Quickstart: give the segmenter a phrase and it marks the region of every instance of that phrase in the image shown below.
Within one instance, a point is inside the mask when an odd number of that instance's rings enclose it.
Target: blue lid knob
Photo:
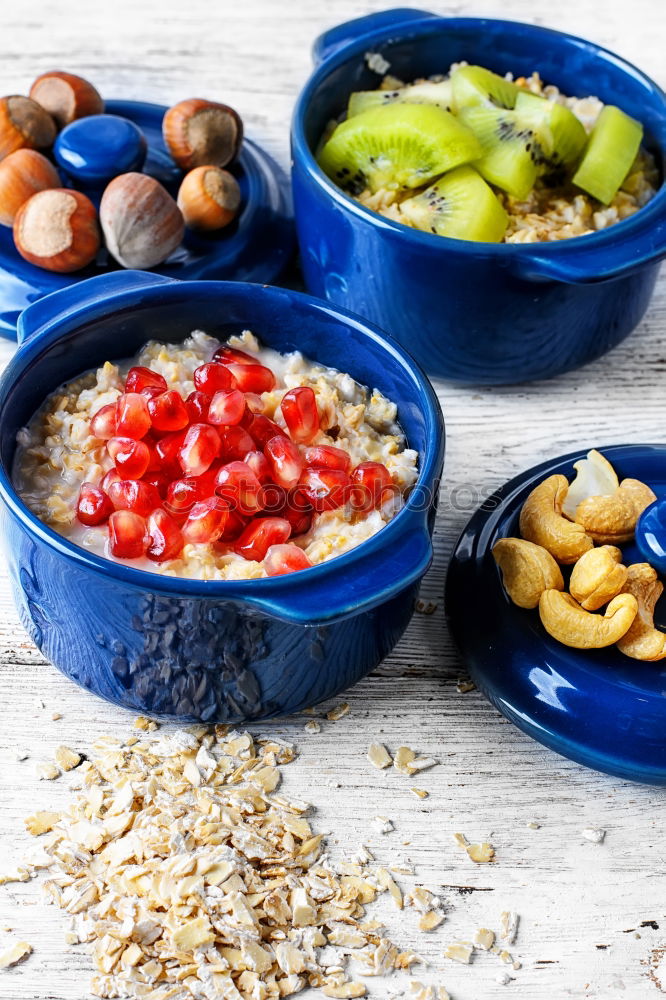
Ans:
[[[65,127],[57,137],[54,147],[54,155],[58,164],[74,183],[82,187],[102,188],[117,175],[131,171],[141,171],[146,155],[147,145],[142,130],[130,120],[116,115],[101,114],[82,118]]]
[[[666,499],[661,499],[653,503],[642,513],[636,526],[635,535],[636,544],[646,561],[662,574],[666,574]]]

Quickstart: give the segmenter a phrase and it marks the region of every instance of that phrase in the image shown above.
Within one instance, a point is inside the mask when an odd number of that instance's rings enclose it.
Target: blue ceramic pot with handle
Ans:
[[[292,127],[293,189],[302,266],[310,292],[352,309],[394,335],[432,375],[466,383],[501,384],[548,378],[588,363],[614,347],[636,327],[649,305],[661,260],[666,256],[666,189],[663,185],[653,200],[632,217],[605,230],[569,240],[532,244],[482,244],[446,238],[410,229],[364,208],[335,186],[318,167],[313,154],[327,124],[344,112],[350,92],[376,88],[381,78],[368,67],[367,53],[378,53],[389,65],[389,71],[405,81],[446,71],[455,60],[478,63],[502,74],[529,75],[535,70],[570,96],[597,95],[603,102],[616,104],[645,125],[647,145],[663,170],[666,147],[666,95],[644,74],[612,53],[581,39],[532,25],[476,18],[443,18],[418,10],[396,8],[338,26],[320,37],[314,46],[315,71],[299,97]]]
[[[369,672],[390,652],[411,619],[418,584],[433,558],[431,538],[444,453],[443,423],[439,404],[427,379],[402,349],[357,317],[296,292],[243,283],[179,282],[155,274],[127,271],[96,277],[41,299],[22,314],[18,327],[19,349],[0,381],[0,523],[14,596],[23,624],[46,657],[81,686],[127,709],[181,721],[238,722],[291,713],[339,693]],[[404,509],[381,532],[345,555],[303,572],[269,579],[207,582],[159,575],[101,558],[67,541],[38,520],[21,501],[10,482],[16,436],[48,394],[65,381],[108,360],[130,357],[151,337],[180,343],[196,327],[223,338],[248,327],[278,352],[301,350],[306,356],[349,373],[361,383],[379,388],[398,404],[399,418],[410,445],[420,453],[420,477]]]

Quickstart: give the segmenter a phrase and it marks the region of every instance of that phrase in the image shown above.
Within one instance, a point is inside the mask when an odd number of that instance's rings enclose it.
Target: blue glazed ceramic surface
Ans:
[[[241,283],[180,282],[144,272],[124,271],[96,278],[41,300],[24,313],[19,324],[20,348],[0,382],[0,517],[14,596],[24,625],[45,656],[81,686],[128,709],[176,719],[237,722],[293,712],[331,696],[359,680],[389,653],[411,618],[418,585],[432,558],[431,537],[444,452],[442,412],[427,379],[402,350],[356,317],[293,291]],[[352,374],[362,383],[378,387],[398,403],[399,418],[411,445],[420,452],[420,479],[404,510],[376,536],[342,557],[298,574],[254,581],[200,582],[148,573],[98,557],[66,541],[37,520],[16,496],[9,478],[17,431],[58,384],[110,358],[130,357],[151,335],[178,342],[197,326],[223,338],[248,327],[279,352],[299,349],[314,359]]]
[[[537,611],[517,608],[506,595],[491,550],[498,538],[518,535],[519,510],[530,491],[552,473],[574,477],[573,463],[586,455],[582,451],[535,466],[497,491],[470,520],[455,548],[446,581],[446,607],[451,633],[476,684],[503,715],[538,742],[586,766],[624,778],[666,786],[666,661],[650,663],[629,659],[614,648],[583,651],[564,647],[544,631]],[[660,499],[666,498],[666,445],[623,445],[599,448],[617,471],[619,478],[632,477],[648,483]],[[623,546],[625,563],[645,561],[635,544]],[[654,622],[662,629],[666,627],[666,600],[658,603]]]
[[[389,331],[433,375],[468,383],[499,384],[546,378],[583,365],[613,348],[635,328],[649,305],[660,261],[666,254],[666,190],[663,186],[649,205],[617,226],[580,238],[545,244],[477,244],[414,231],[369,211],[341,192],[319,169],[312,155],[328,122],[342,113],[352,90],[375,88],[381,78],[369,69],[364,54],[377,51],[390,63],[390,71],[405,80],[445,71],[452,62],[464,59],[503,73],[528,74],[535,70],[570,95],[593,94],[618,105],[645,124],[648,144],[663,169],[666,146],[666,96],[650,79],[612,53],[583,40],[533,25],[474,18],[443,18],[418,10],[399,9],[361,18],[329,31],[316,42],[314,53],[318,66],[300,96],[294,115],[292,133],[294,205],[304,274],[308,290],[335,303],[343,304]]]
[[[85,117],[69,124],[57,136],[53,151],[56,163],[79,189],[102,187],[116,176],[122,173],[141,170],[146,157],[147,143],[140,128],[133,122],[118,115],[100,114]]]
[[[660,573],[666,575],[666,500],[658,500],[645,510],[639,519],[635,534],[637,546],[644,560],[649,562]]]
[[[257,145],[245,138],[238,161],[230,168],[239,182],[242,197],[241,212],[233,224],[218,233],[200,235],[188,230],[179,248],[161,265],[151,272],[182,280],[233,280],[266,283],[272,282],[281,274],[293,253],[295,243],[289,183],[279,166]],[[18,317],[22,310],[46,294],[75,285],[86,278],[118,270],[119,266],[102,250],[97,261],[76,274],[58,274],[40,269],[24,260],[15,249],[11,228],[0,226],[0,336],[15,340]],[[169,155],[163,142],[161,128],[165,107],[134,101],[107,101],[106,106],[108,113],[130,119],[146,137],[148,148],[143,170],[163,183],[175,198],[183,174]],[[86,190],[87,194],[97,201],[101,192]]]

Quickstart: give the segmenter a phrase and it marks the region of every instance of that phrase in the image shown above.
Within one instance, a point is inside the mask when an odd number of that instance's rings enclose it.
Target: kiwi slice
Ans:
[[[583,125],[571,110],[563,105],[526,91],[520,91],[516,99],[515,110],[523,122],[534,130],[547,161],[545,168],[557,168],[561,166],[569,166],[579,159],[587,140],[587,134]]]
[[[341,187],[354,195],[367,188],[374,192],[381,189],[414,188],[427,183],[439,174],[481,156],[482,149],[474,134],[447,111],[436,106],[404,103],[371,108],[339,124],[319,153],[318,162],[325,173]]]
[[[439,82],[426,81],[392,90],[378,90],[355,92],[350,95],[346,117],[350,118],[370,108],[395,103],[409,103],[434,104],[451,112],[453,104],[452,85],[450,78]]]
[[[483,156],[473,164],[479,173],[489,182],[518,199],[524,199],[533,187],[540,168],[544,161],[544,155],[535,132],[525,124],[515,111],[479,105],[463,109],[459,117],[474,133],[482,146]]]
[[[451,76],[454,104],[456,110],[477,105],[491,105],[497,107],[514,108],[519,90],[517,85],[485,68],[474,65],[458,67]]]
[[[628,174],[639,150],[643,134],[643,126],[614,105],[607,105],[602,110],[590,134],[587,147],[579,166],[573,177],[573,183],[603,203],[608,205]]]
[[[461,166],[444,175],[441,179],[421,193],[402,202],[399,211],[412,225],[421,230],[452,238],[483,242],[501,243],[507,227],[507,214],[492,190],[475,169],[469,166]]]

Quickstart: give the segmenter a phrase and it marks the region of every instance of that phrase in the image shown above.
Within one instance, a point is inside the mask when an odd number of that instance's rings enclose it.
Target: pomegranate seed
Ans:
[[[350,478],[343,470],[327,469],[316,469],[306,468],[301,476],[299,485],[314,508],[318,512],[335,509],[345,504],[350,495],[352,487]]]
[[[178,392],[173,389],[152,398],[148,402],[147,406],[153,428],[158,431],[171,432],[181,430],[189,424],[189,413],[184,401]]]
[[[223,500],[216,496],[212,496],[195,504],[192,508],[182,530],[183,537],[186,543],[204,544],[216,541],[223,532],[229,513],[228,507]]]
[[[274,512],[290,522],[292,529],[292,537],[304,534],[311,529],[313,514],[313,509],[308,497],[298,488],[286,494],[283,506]]]
[[[122,480],[110,484],[108,494],[109,498],[116,510],[131,510],[146,518],[152,510],[161,506],[161,498],[156,488],[146,482],[134,480]]]
[[[94,437],[103,440],[107,440],[116,435],[116,404],[112,403],[101,407],[95,414],[91,420],[90,429]]]
[[[307,443],[315,437],[319,430],[320,424],[315,393],[310,387],[297,387],[285,393],[281,402],[281,410],[292,439],[299,443]]]
[[[222,428],[219,433],[221,443],[220,448],[220,454],[223,461],[227,462],[237,460],[242,460],[247,453],[255,448],[255,442],[248,432],[243,428],[238,425],[229,427]]]
[[[201,501],[214,494],[216,481],[217,469],[212,469],[197,477],[192,476],[180,478],[170,483],[167,493],[167,507],[170,513],[175,516],[186,513],[192,508],[195,503]]]
[[[264,447],[264,453],[269,463],[274,481],[287,488],[291,488],[298,483],[303,467],[303,459],[296,445],[288,438],[281,434],[270,439]]]
[[[276,377],[269,368],[257,363],[248,363],[228,362],[226,367],[233,377],[240,391],[260,394],[273,389],[276,384]]]
[[[112,513],[109,519],[109,548],[112,555],[119,558],[132,559],[144,556],[150,540],[144,518],[135,512],[127,510],[120,510]]]
[[[351,473],[351,481],[353,485],[351,500],[354,509],[361,512],[367,512],[382,505],[394,489],[393,483],[388,469],[382,463],[372,462],[364,462],[355,467]]]
[[[256,356],[251,355],[241,350],[232,347],[227,344],[222,344],[215,352],[213,356],[214,361],[223,363],[230,362],[236,362],[240,364],[255,364],[257,360]]]
[[[284,430],[276,423],[270,419],[262,415],[256,415],[250,422],[247,429],[260,448],[264,448],[270,439],[275,436],[284,434]]]
[[[152,512],[148,518],[147,527],[150,538],[150,543],[146,553],[149,558],[157,562],[161,562],[175,558],[181,553],[183,546],[183,536],[178,524],[163,510],[158,508]]]
[[[237,539],[242,533],[250,520],[241,514],[236,510],[230,510],[224,529],[218,540],[218,547],[222,542],[222,547],[227,548],[224,544]]]
[[[273,544],[268,550],[264,560],[264,566],[267,576],[271,577],[282,575],[309,568],[312,564],[304,551],[294,544]]]
[[[152,395],[154,390],[158,390],[162,393],[168,389],[167,382],[163,376],[146,367],[137,366],[130,369],[127,376],[125,386],[125,391],[129,393],[142,393],[147,390],[149,395]]]
[[[304,455],[307,466],[315,468],[321,468],[338,469],[348,473],[351,468],[351,458],[349,454],[342,449],[333,446],[323,445],[310,447],[305,449]]]
[[[179,459],[182,469],[187,475],[198,476],[206,472],[220,453],[220,436],[214,428],[206,424],[200,423],[189,426],[179,453]]]
[[[207,419],[211,398],[208,394],[195,390],[186,399],[186,407],[188,412],[189,418],[192,423],[203,422]]]
[[[130,437],[138,440],[144,437],[151,428],[151,421],[146,398],[138,393],[125,393],[117,399],[116,435],[122,437]]]
[[[77,517],[80,522],[87,526],[93,526],[101,524],[106,521],[113,512],[114,507],[110,499],[104,491],[90,483],[84,482],[81,487],[76,507]]]
[[[243,460],[255,474],[259,482],[263,484],[271,480],[271,468],[264,454],[261,451],[251,450],[244,456]]]
[[[185,440],[187,430],[185,429],[180,431],[171,433],[166,435],[157,442],[155,448],[155,453],[161,472],[166,475],[175,477],[180,476],[182,471],[180,465],[179,454]]]
[[[262,561],[271,546],[285,542],[291,534],[291,527],[288,521],[281,518],[270,517],[256,519],[250,522],[237,540],[234,546],[234,551],[248,560]]]
[[[100,482],[99,487],[102,491],[108,494],[109,487],[112,483],[120,481],[122,478],[117,469],[113,466],[104,476]]]
[[[216,392],[222,390],[228,390],[235,387],[235,381],[232,374],[226,366],[211,362],[200,366],[194,371],[193,378],[195,389],[212,396]]]
[[[284,487],[270,481],[262,485],[260,499],[262,508],[265,516],[270,515],[278,516],[288,518],[286,513],[282,512],[286,510],[287,504],[287,492]]]
[[[237,425],[241,421],[246,409],[245,395],[237,389],[221,390],[215,393],[211,401],[208,413],[208,422],[215,425]]]
[[[222,466],[218,471],[216,479],[215,493],[224,499],[231,509],[236,510],[243,514],[253,515],[262,509],[261,497],[262,486],[259,480],[249,465],[241,461],[233,461]]]
[[[149,468],[148,473],[143,477],[142,482],[156,489],[161,500],[165,499],[167,495],[167,491],[171,480],[164,474],[157,472],[151,472],[150,467]]]
[[[107,442],[107,449],[117,468],[125,479],[140,479],[146,472],[150,463],[151,454],[149,448],[144,442],[128,437],[114,437]]]
[[[263,402],[260,396],[255,393],[246,393],[245,396],[247,407],[251,414],[263,414],[264,408]]]

